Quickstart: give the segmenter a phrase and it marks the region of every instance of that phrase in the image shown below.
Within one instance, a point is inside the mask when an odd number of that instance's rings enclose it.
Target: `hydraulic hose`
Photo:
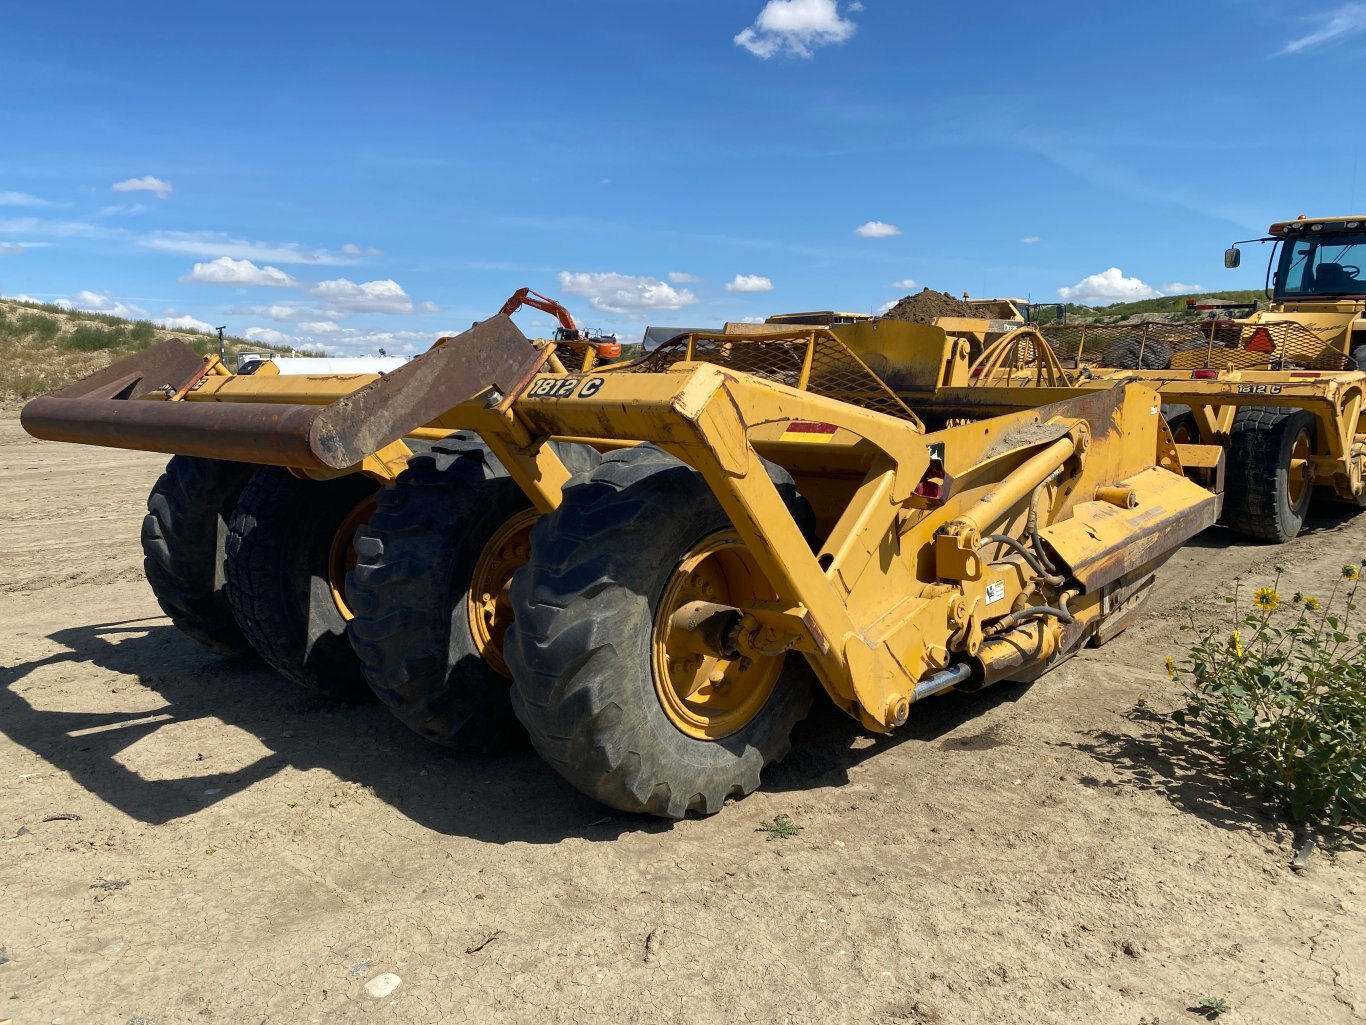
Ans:
[[[1065,583],[1065,578],[1053,572],[1043,564],[1042,555],[1031,551],[1015,538],[1004,534],[992,534],[982,538],[982,544],[995,543],[1003,544],[1019,554],[1029,566],[1039,577],[1041,581],[1053,587],[1060,587]]]
[[[992,636],[989,640],[1030,619],[1045,617],[1051,617],[1056,618],[1065,623],[1074,623],[1075,619],[1071,613],[1064,608],[1049,606],[1031,606],[1011,613],[991,625]]]

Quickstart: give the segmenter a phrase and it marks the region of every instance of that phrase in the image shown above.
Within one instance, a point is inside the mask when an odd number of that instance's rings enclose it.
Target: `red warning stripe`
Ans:
[[[815,443],[824,444],[830,442],[838,429],[835,425],[822,422],[800,421],[790,421],[780,437],[780,441],[811,444]]]

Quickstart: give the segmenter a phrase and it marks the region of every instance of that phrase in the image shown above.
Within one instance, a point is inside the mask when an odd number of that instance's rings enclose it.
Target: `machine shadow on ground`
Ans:
[[[1310,507],[1303,525],[1297,537],[1328,535],[1347,528],[1361,510],[1346,503],[1327,500],[1316,500]],[[1185,548],[1216,550],[1269,548],[1266,542],[1242,538],[1222,524],[1215,524],[1185,542]],[[1349,553],[1353,558],[1364,553]],[[1275,552],[1274,546],[1268,552]]]
[[[1115,770],[1116,780],[1082,778],[1082,785],[1102,789],[1136,789],[1160,794],[1175,807],[1219,829],[1273,835],[1289,829],[1301,838],[1310,834],[1286,820],[1276,807],[1245,791],[1208,739],[1199,733],[1181,727],[1161,715],[1147,710],[1136,710],[1129,716],[1141,728],[1134,734],[1105,731],[1092,732],[1086,741],[1059,745],[1084,753]],[[1333,847],[1366,850],[1366,836],[1362,832],[1323,828],[1312,832]]]
[[[414,821],[437,832],[491,842],[555,843],[570,836],[602,842],[629,833],[669,830],[668,821],[610,811],[564,784],[530,749],[502,756],[464,756],[448,753],[416,737],[378,705],[343,706],[318,698],[257,664],[219,659],[200,650],[160,617],[63,629],[48,637],[63,650],[43,658],[0,668],[0,733],[39,756],[101,800],[139,821],[158,825],[197,813],[285,770],[326,769],[343,780],[361,785]],[[817,692],[811,716],[798,727],[791,756],[765,773],[764,789],[784,793],[846,784],[850,767],[902,743],[933,741],[997,704],[1017,698],[1027,688],[1002,686],[978,694],[948,695],[926,703],[925,711],[894,736],[873,738]],[[185,750],[185,773],[168,778],[149,779],[121,764],[119,754],[167,725],[205,719],[219,721],[255,736],[270,752],[231,772],[204,772],[193,750]],[[46,711],[26,697],[33,673],[61,666],[91,666],[135,679],[155,699],[136,711]]]

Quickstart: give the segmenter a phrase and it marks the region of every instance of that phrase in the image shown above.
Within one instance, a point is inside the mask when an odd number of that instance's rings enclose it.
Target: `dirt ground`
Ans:
[[[1229,1023],[1349,1022],[1366,1018],[1366,855],[1350,842],[1292,873],[1292,833],[1216,778],[1199,750],[1166,737],[1154,712],[1173,708],[1177,694],[1161,667],[1188,607],[1205,620],[1224,609],[1218,597],[1238,573],[1260,581],[1285,563],[1290,587],[1318,594],[1341,564],[1366,552],[1366,517],[1320,519],[1292,546],[1259,549],[1209,531],[1169,564],[1146,618],[1108,648],[1087,652],[1037,683],[927,701],[900,735],[876,740],[836,715],[818,714],[800,728],[793,757],[767,774],[763,790],[711,818],[672,824],[612,814],[566,787],[530,753],[495,759],[449,757],[409,735],[381,707],[333,708],[264,670],[208,657],[168,626],[142,580],[137,539],[143,501],[162,459],[30,441],[9,410],[0,419],[0,1008],[15,1025],[589,1022],[1182,1023],[1201,997],[1226,998]],[[782,813],[803,827],[798,837],[769,841],[756,827]]]

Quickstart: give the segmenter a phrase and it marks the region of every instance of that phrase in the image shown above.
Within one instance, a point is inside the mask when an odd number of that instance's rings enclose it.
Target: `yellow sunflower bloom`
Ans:
[[[1241,643],[1240,630],[1233,630],[1231,637],[1231,648],[1235,657],[1241,660],[1244,656],[1244,650]]]
[[[1356,581],[1359,577],[1359,567],[1355,564],[1347,564],[1342,567],[1342,577],[1350,581]]]
[[[1265,611],[1274,611],[1280,604],[1280,595],[1272,587],[1262,587],[1256,591],[1253,601],[1256,607]]]
[[[1175,666],[1172,658],[1169,654],[1165,659],[1165,667],[1169,679],[1175,679]]]
[[[1310,596],[1306,596],[1304,599],[1305,608],[1309,611],[1316,612],[1320,609],[1321,605],[1320,601],[1316,597]]]

